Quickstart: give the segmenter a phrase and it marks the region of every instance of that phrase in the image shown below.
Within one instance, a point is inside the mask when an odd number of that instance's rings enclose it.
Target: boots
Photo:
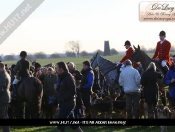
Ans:
[[[132,119],[132,112],[131,111],[127,111],[127,119]]]
[[[79,126],[78,128],[73,131],[75,132],[83,132],[83,131]]]
[[[136,109],[138,110],[134,110],[134,115],[135,119],[139,119],[140,109]]]
[[[16,101],[17,95],[17,84],[13,84],[13,93],[12,100]]]

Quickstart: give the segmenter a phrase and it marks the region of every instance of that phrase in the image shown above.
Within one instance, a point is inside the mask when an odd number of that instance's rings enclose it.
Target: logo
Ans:
[[[175,2],[141,2],[139,5],[139,20],[142,22],[175,22]]]

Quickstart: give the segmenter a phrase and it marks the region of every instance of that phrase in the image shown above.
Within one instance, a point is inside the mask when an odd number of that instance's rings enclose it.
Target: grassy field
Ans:
[[[76,67],[78,70],[82,69],[82,62],[86,60],[90,60],[92,57],[93,56],[84,58],[83,57],[77,58],[66,58],[50,59],[38,59],[37,61],[43,66],[47,64],[52,63],[56,64],[58,62],[63,61],[67,63],[68,62],[74,62],[76,66]],[[113,62],[116,62],[121,60],[124,55],[115,55],[111,56],[107,56],[103,57]],[[18,62],[16,61],[4,61],[5,64],[8,64],[8,66],[12,66],[10,65],[15,64]],[[154,54],[149,54],[150,57],[154,56],[152,55]]]
[[[160,127],[156,126],[148,126],[150,127],[144,126],[137,126],[129,127],[109,126],[97,126],[99,127],[94,126],[88,127],[83,126],[82,128],[84,132],[120,132],[156,132],[160,132]],[[44,59],[36,60],[43,66],[47,64],[52,63],[56,64],[58,62],[62,61],[66,62],[70,62],[71,61],[75,63],[78,70],[82,69],[82,63],[84,60],[88,60],[92,57],[87,57],[89,58],[67,58],[49,59]],[[17,126],[19,127],[12,126],[11,128],[11,132],[57,132],[57,128],[55,127],[44,126],[40,127],[22,126],[24,127]],[[106,56],[105,58],[109,59],[110,61],[115,62],[122,60],[120,59],[125,55],[115,55],[113,56]],[[16,64],[16,61],[6,61],[5,64],[9,64],[7,65],[9,66],[13,64]],[[168,127],[168,132],[172,132],[175,131],[175,128],[173,127]],[[66,127],[66,132],[70,132],[72,130],[68,127]],[[154,56],[152,55],[154,54],[149,54],[150,57]],[[114,112],[114,117],[116,116]],[[1,132],[1,129],[0,131]]]

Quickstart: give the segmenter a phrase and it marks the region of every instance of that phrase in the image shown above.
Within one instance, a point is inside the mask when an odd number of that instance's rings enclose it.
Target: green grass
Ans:
[[[92,56],[90,57],[84,58],[82,57],[78,58],[74,58],[68,57],[70,58],[65,58],[49,59],[38,59],[37,61],[43,66],[47,64],[52,63],[56,64],[56,63],[61,61],[68,62],[74,62],[76,66],[77,69],[80,70],[82,69],[82,62],[86,60],[90,60],[92,57]],[[111,56],[105,56],[103,57],[113,62],[117,62],[121,60],[124,55],[115,55]],[[15,64],[18,62],[16,61],[4,61],[5,64],[8,64],[8,66],[12,66],[10,65]],[[154,53],[150,53],[148,54],[152,59],[153,54]],[[175,54],[175,53],[171,53],[174,54]]]
[[[97,126],[99,127],[95,126],[83,126],[81,127],[84,132],[149,132],[147,131],[152,132],[160,132],[160,127],[158,126],[131,126],[133,127],[129,126]],[[13,127],[15,126],[11,127],[11,132],[56,132],[58,131],[57,127],[53,126],[45,126],[39,127],[23,126]],[[175,131],[175,127],[169,126],[168,127],[168,131],[166,132],[173,132]],[[72,131],[67,125],[65,132],[70,132]],[[1,129],[0,132],[2,132]]]
[[[120,132],[156,132],[160,132],[160,127],[158,126],[136,126],[130,127],[122,126],[124,127],[118,126],[92,126],[86,127],[88,126],[84,126],[80,127],[82,128],[84,132]],[[78,70],[81,70],[82,68],[82,62],[85,60],[90,60],[91,57],[86,58],[82,58],[83,57],[79,58],[67,58],[49,59],[42,59],[36,60],[43,66],[52,62],[52,63],[56,64],[58,62],[62,61],[67,62],[71,62],[71,61],[75,63]],[[50,126],[35,127],[27,126],[17,126],[19,127],[12,126],[11,128],[11,132],[57,132],[57,128],[53,126],[54,127]],[[116,62],[121,60],[124,55],[116,55],[112,56],[107,56],[103,57],[106,58],[113,62]],[[13,64],[16,64],[16,61],[5,61],[4,63],[9,65],[7,66],[9,66]],[[172,132],[175,131],[175,128],[171,127],[168,127],[168,132]],[[66,127],[66,132],[70,132],[72,130],[68,127]],[[114,112],[113,115],[114,119],[116,116],[116,115]],[[152,54],[147,54],[151,57],[154,55]],[[1,129],[0,132],[2,132]]]

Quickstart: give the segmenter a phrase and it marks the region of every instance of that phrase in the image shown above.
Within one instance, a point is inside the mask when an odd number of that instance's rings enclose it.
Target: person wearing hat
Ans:
[[[124,68],[125,67],[124,64],[126,60],[131,58],[133,51],[134,53],[134,48],[131,47],[131,45],[130,41],[127,40],[124,45],[126,49],[127,49],[126,54],[122,59],[121,61],[116,63],[118,66],[120,63],[121,67],[120,70],[121,72]]]
[[[166,35],[165,31],[161,31],[159,34],[160,40],[161,41],[157,42],[157,45],[155,53],[152,59],[157,61],[161,62],[161,66],[163,67],[163,71],[166,76],[166,74],[167,72],[169,68],[168,69],[167,62],[169,66],[172,66],[172,62],[170,58],[170,55],[171,43],[165,39]]]
[[[13,84],[13,95],[12,99],[15,100],[16,100],[17,94],[17,85],[19,81],[24,79],[25,78],[31,77],[30,76],[29,72],[30,70],[29,62],[26,58],[27,56],[27,52],[25,51],[21,51],[20,55],[21,59],[22,60],[19,60],[13,69],[13,72],[16,73],[17,73],[17,77],[14,79]]]

